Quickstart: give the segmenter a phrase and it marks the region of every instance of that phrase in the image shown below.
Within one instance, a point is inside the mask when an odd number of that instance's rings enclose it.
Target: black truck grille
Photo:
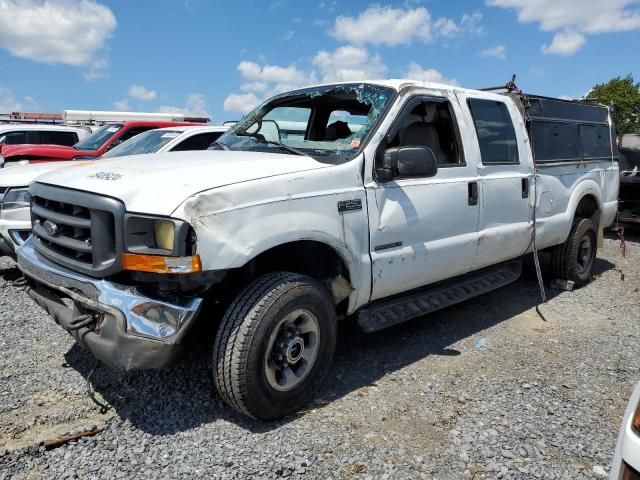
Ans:
[[[33,232],[47,248],[68,257],[92,266],[93,260],[91,237],[91,211],[85,207],[68,204],[39,197],[35,197],[32,204],[33,226]],[[55,234],[50,234],[47,230],[48,225],[55,225]]]
[[[70,269],[96,277],[103,277],[120,271],[120,254],[122,250],[122,220],[124,213],[124,205],[117,200],[88,193],[34,182],[30,189],[32,200],[31,211],[34,243],[37,251],[51,260]]]

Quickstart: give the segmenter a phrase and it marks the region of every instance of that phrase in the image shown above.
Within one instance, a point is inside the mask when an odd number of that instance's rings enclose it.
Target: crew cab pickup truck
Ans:
[[[100,157],[111,149],[140,133],[150,130],[159,128],[194,124],[190,123],[161,121],[122,121],[124,122],[107,123],[86,138],[72,146],[56,145],[7,145],[1,151],[5,166],[9,166],[13,164],[36,163],[44,161],[83,160],[90,160]]]
[[[28,192],[29,185],[39,176],[50,171],[69,166],[79,167],[86,163],[82,161],[58,161],[31,164],[0,170],[0,255],[14,256],[16,248],[24,242],[31,232],[30,198]],[[194,126],[174,126],[146,131],[113,148],[99,159],[103,160],[119,157],[161,152],[177,152],[207,149],[229,127],[208,125]]]
[[[147,155],[134,162],[118,158],[73,170],[59,170],[46,174],[31,185],[33,234],[17,252],[18,264],[27,279],[29,295],[96,357],[120,370],[167,367],[193,336],[211,341],[215,385],[222,398],[241,413],[260,419],[274,419],[294,411],[311,399],[329,370],[336,340],[338,319],[354,319],[364,331],[376,331],[417,317],[515,281],[521,270],[521,257],[534,248],[550,249],[553,275],[584,285],[590,278],[602,229],[612,223],[617,209],[618,167],[612,153],[612,127],[608,108],[508,92],[501,94],[409,80],[392,80],[324,85],[281,94],[259,106],[221,136],[213,151]],[[307,122],[303,135],[280,136],[279,122]]]

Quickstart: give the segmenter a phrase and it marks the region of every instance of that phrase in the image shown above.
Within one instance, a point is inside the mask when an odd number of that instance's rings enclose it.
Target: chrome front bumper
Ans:
[[[134,288],[103,280],[83,276],[54,264],[36,252],[31,237],[17,250],[18,267],[30,281],[29,295],[80,343],[86,346],[94,355],[115,368],[122,370],[153,368],[161,368],[172,362],[179,350],[181,341],[198,314],[202,304],[202,298],[185,298],[176,303],[171,303],[145,296]],[[75,319],[87,314],[96,316],[95,324],[76,329],[72,326]]]

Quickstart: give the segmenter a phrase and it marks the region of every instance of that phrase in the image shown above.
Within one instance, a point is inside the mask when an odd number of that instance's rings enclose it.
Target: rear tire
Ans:
[[[285,272],[276,272],[258,278],[242,291],[226,311],[216,337],[213,355],[214,382],[219,393],[226,402],[240,413],[262,420],[277,419],[297,410],[311,399],[328,372],[335,348],[336,336],[335,308],[328,292],[319,282],[307,276]]]
[[[568,238],[564,243],[553,248],[552,253],[551,264],[552,272],[555,278],[573,281],[576,286],[582,286],[588,283],[591,278],[597,252],[597,235],[593,222],[589,219],[580,218],[575,220]]]

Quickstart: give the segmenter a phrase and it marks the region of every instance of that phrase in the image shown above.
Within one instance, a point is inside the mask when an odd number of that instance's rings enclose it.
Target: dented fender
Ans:
[[[368,225],[365,195],[360,172],[361,159],[356,159],[346,164],[334,166],[317,171],[300,172],[221,187],[201,192],[188,198],[171,215],[189,222],[194,228],[197,238],[197,249],[202,261],[203,271],[224,270],[242,267],[262,253],[287,243],[305,240],[317,241],[331,247],[342,259],[348,270],[353,290],[350,295],[349,309],[353,310],[368,299],[370,279],[368,243]],[[350,202],[351,208],[344,211],[339,211],[340,202]]]

